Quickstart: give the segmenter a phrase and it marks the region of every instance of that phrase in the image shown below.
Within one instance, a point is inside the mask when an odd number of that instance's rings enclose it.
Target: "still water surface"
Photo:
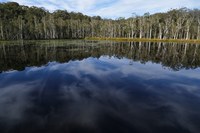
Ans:
[[[25,42],[9,42],[0,44],[0,133],[102,133],[200,133],[200,45],[190,44],[158,43],[149,43],[129,42],[125,43],[86,41],[29,41]]]

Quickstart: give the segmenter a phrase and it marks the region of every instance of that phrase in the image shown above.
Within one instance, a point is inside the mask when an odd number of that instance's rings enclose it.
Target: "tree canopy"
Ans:
[[[200,39],[200,9],[193,9],[193,10],[185,8],[177,9],[173,9],[165,13],[157,13],[152,15],[149,13],[145,13],[142,17],[135,14],[131,17],[126,19],[121,17],[121,18],[115,20],[109,19],[103,19],[99,16],[88,16],[78,12],[69,12],[66,10],[57,10],[52,13],[45,9],[33,6],[31,7],[20,5],[15,2],[9,2],[5,3],[0,3],[0,40],[6,40],[29,39],[61,39],[74,38],[97,37],[112,37],[143,38],[175,39]]]

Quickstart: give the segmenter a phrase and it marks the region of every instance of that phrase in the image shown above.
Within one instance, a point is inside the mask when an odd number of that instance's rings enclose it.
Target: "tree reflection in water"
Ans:
[[[143,63],[149,62],[150,61],[154,63],[158,63],[173,70],[188,69],[194,69],[200,66],[200,49],[199,44],[189,44],[163,43],[157,42],[159,43],[151,42],[108,42],[86,41],[38,41],[36,42],[33,41],[29,42],[13,42],[14,44],[9,45],[4,43],[0,45],[0,71],[5,71],[14,69],[15,70],[23,70],[27,66],[39,66],[44,65],[52,61],[63,62],[67,62],[71,60],[81,60],[90,57],[94,57],[98,58],[103,55],[113,56],[119,58],[126,58]]]

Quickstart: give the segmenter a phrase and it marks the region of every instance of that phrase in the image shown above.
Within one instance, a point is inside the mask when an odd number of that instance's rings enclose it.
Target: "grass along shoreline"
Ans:
[[[160,39],[152,38],[154,39],[146,38],[140,38],[142,39],[138,38],[114,38],[98,37],[85,37],[87,38],[79,39],[48,39],[36,40],[38,39],[34,40],[0,40],[0,44],[4,43],[17,42],[15,41],[20,42],[25,42],[38,41],[42,41],[40,42],[45,41],[43,42],[50,41],[59,41],[72,40],[70,41],[77,40],[92,40],[96,41],[100,40],[105,41],[107,40],[110,41],[127,42],[132,42],[130,41],[135,42],[166,42],[171,43],[169,42],[174,43],[172,42],[177,43],[189,43],[200,44],[200,40],[196,40],[190,39],[189,40],[183,39]]]
[[[191,43],[200,44],[200,40],[194,40],[178,39],[157,39],[141,38],[142,39],[138,38],[109,38],[101,37],[103,38],[99,37],[86,37],[85,40],[108,40],[112,41],[127,42],[133,41],[144,42],[169,42],[184,43]]]

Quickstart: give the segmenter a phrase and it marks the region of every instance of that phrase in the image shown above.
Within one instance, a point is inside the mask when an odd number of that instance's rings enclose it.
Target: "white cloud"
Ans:
[[[58,0],[12,0],[10,1],[15,1],[21,4],[31,6],[37,6],[44,7],[49,10],[53,11],[57,9],[65,9],[69,11],[81,12],[88,15],[99,15],[103,17],[110,18],[126,17],[130,17],[133,13],[140,15],[144,14],[146,12],[154,13],[157,12],[164,12],[169,10],[172,8],[179,8],[183,7],[194,8],[200,8],[200,1],[198,0],[170,0],[166,1],[156,0],[150,0],[146,1],[142,0],[100,0],[102,1],[96,0],[62,0],[56,1]],[[7,1],[9,0],[2,0],[0,2]]]
[[[118,16],[126,17],[131,16],[132,13],[135,13],[141,15],[145,13],[146,12],[154,13],[157,12],[164,12],[169,10],[172,8],[179,8],[183,7],[194,8],[200,7],[200,2],[195,2],[195,0],[169,0],[166,2],[167,1],[153,0],[149,0],[144,2],[143,0],[121,0],[109,7],[101,8],[101,9],[96,11],[95,13],[102,16],[106,14],[106,16],[111,17],[120,17]]]

